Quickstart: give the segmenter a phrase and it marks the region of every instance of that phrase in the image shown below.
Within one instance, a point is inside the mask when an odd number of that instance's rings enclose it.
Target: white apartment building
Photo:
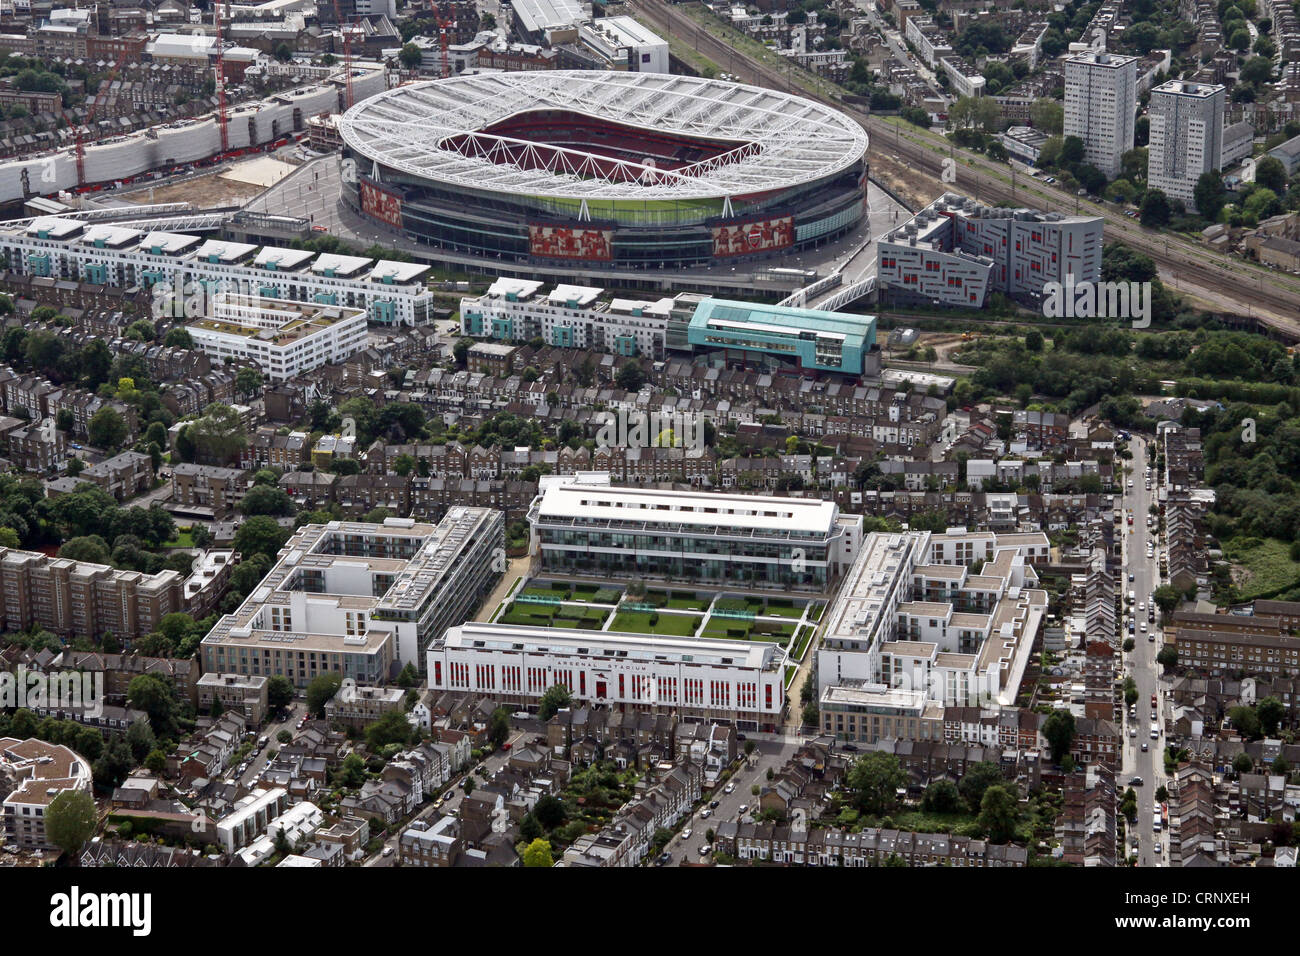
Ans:
[[[127,288],[160,286],[160,304],[177,317],[203,316],[203,297],[220,292],[358,309],[377,324],[414,326],[427,323],[433,298],[425,282],[430,267],[423,265],[224,241],[176,233],[143,231],[126,225],[100,225],[51,215],[0,228],[0,265],[15,273]],[[201,307],[187,312],[186,300]]]
[[[1169,198],[1182,200],[1190,210],[1195,208],[1194,190],[1201,175],[1219,167],[1223,153],[1223,124],[1225,101],[1225,86],[1172,80],[1152,89],[1149,105],[1150,136],[1148,154],[1148,185],[1165,193]]]
[[[254,842],[266,829],[271,822],[282,814],[288,807],[288,792],[279,787],[267,789],[255,789],[240,800],[234,809],[216,824],[217,842],[225,852],[232,853]]]
[[[55,797],[68,790],[92,793],[92,774],[89,761],[69,748],[32,738],[25,740],[0,736],[0,781],[7,781],[13,788],[3,799],[4,834],[6,843],[23,848],[41,849],[51,847],[45,831],[45,811]]]
[[[836,503],[809,498],[793,498],[686,491],[672,491],[610,486],[608,473],[592,472],[545,482],[528,515],[542,572],[586,576],[696,581],[704,585],[825,592],[853,561],[861,542],[861,517],[841,514]]]
[[[1085,145],[1085,162],[1095,166],[1111,180],[1120,173],[1122,155],[1134,147],[1134,129],[1137,98],[1137,57],[1090,51],[1070,55],[1065,62],[1064,136],[1077,136]]]
[[[771,642],[670,637],[605,631],[585,633],[556,628],[470,622],[451,628],[429,649],[427,669],[430,690],[490,695],[494,699],[518,706],[534,705],[551,685],[563,684],[576,701],[656,713],[674,712],[684,721],[733,720],[739,729],[773,731],[780,722],[785,700],[783,681],[786,652]]]
[[[540,336],[547,345],[609,352],[626,356],[642,355],[662,360],[667,346],[668,330],[676,299],[667,297],[651,300],[604,298],[602,288],[560,284],[547,293],[540,292],[543,282],[501,277],[480,298],[464,300],[461,307],[464,334],[475,337],[506,341],[526,341]],[[683,326],[694,311],[695,299],[691,299],[684,315]]]
[[[343,361],[366,346],[367,323],[364,311],[331,305],[318,305],[221,293],[211,299],[209,315],[188,325],[188,330],[195,347],[218,360],[246,360],[257,364],[270,381],[282,381],[310,371],[322,365]]]
[[[360,685],[379,685],[388,681],[392,664],[424,666],[424,651],[447,627],[470,618],[504,569],[504,515],[485,508],[452,507],[436,526],[395,517],[382,523],[340,522],[303,526],[284,547],[275,566],[235,612],[222,617],[200,645],[206,672],[263,675],[282,674],[300,688],[322,673],[336,672]]]
[[[894,731],[898,721],[915,720],[933,706],[1007,706],[1013,704],[1047,608],[1047,593],[1034,587],[1038,579],[1028,562],[1047,558],[1049,544],[1045,533],[999,535],[954,528],[941,535],[913,532],[870,535],[826,615],[817,669],[824,729],[848,739],[873,741]]]

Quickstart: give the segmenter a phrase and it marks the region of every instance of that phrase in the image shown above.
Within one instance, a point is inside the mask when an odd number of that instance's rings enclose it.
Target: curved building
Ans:
[[[857,225],[866,211],[867,135],[855,121],[820,103],[763,88],[675,75],[585,71],[545,71],[464,76],[400,86],[358,104],[339,120],[344,146],[344,202],[359,212],[418,241],[495,260],[604,263],[635,268],[690,266],[776,255],[834,239]]]

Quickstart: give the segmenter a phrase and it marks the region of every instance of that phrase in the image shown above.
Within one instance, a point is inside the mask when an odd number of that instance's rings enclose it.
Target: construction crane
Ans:
[[[455,29],[456,23],[440,17],[438,18],[440,37],[440,49],[441,67],[440,74],[442,78],[448,78],[450,74],[449,49],[449,34],[451,30]]]
[[[218,112],[217,117],[220,136],[220,147],[222,155],[226,154],[229,150],[229,138],[223,52],[223,28],[221,14],[221,4],[218,0],[214,5],[214,21],[216,36],[216,68],[215,87],[218,98]]]
[[[342,16],[338,0],[333,0],[333,4],[337,21],[342,37],[344,58],[345,94],[345,108],[350,109],[354,104],[354,99],[352,79],[351,41],[350,32],[350,25],[345,25]]]
[[[74,153],[77,175],[77,189],[85,185],[85,132],[89,129],[93,122],[99,106],[98,90],[96,90],[90,103],[84,124],[78,124],[73,127],[74,147]],[[113,66],[106,81],[106,85],[111,86],[125,60],[125,54]],[[60,104],[60,116],[65,123],[69,122]]]

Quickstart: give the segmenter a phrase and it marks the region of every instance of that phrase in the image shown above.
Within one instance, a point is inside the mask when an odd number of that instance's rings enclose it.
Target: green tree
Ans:
[[[561,709],[568,707],[571,702],[571,696],[567,688],[561,684],[555,684],[545,691],[539,701],[538,718],[543,721],[548,721]]]
[[[391,744],[405,746],[409,744],[415,732],[414,726],[407,720],[404,711],[393,710],[386,713],[367,728],[366,735],[367,748],[374,753]]]
[[[77,854],[95,832],[98,822],[96,807],[92,796],[84,791],[65,790],[54,797],[46,809],[44,818],[46,835],[50,842],[71,856]]]
[[[245,558],[256,555],[263,555],[273,561],[278,552],[290,536],[290,532],[268,516],[255,516],[247,519],[240,524],[234,537],[233,546]]]
[[[997,844],[1005,843],[1013,837],[1019,820],[1019,811],[1018,800],[1013,788],[999,784],[987,788],[981,801],[978,824],[988,835],[990,842]]]
[[[568,813],[563,801],[552,795],[546,794],[539,798],[536,805],[532,811],[538,822],[547,830],[553,830],[564,825],[568,819]]]
[[[1149,188],[1145,193],[1140,210],[1140,217],[1142,225],[1151,228],[1159,228],[1168,224],[1171,217],[1171,208],[1165,193],[1159,189]]]
[[[1030,119],[1032,127],[1049,136],[1062,134],[1063,130],[1064,109],[1062,103],[1050,98],[1038,98],[1032,103],[1030,109]]]
[[[182,326],[173,326],[166,334],[162,343],[168,347],[187,349],[194,348],[192,339],[187,329]]]
[[[267,684],[268,706],[273,710],[286,708],[292,703],[294,696],[294,688],[291,682],[283,675],[277,674],[270,677]]]
[[[1254,761],[1247,753],[1241,752],[1234,757],[1232,765],[1233,770],[1239,774],[1252,772],[1254,765]]]
[[[131,706],[147,713],[155,737],[174,739],[177,735],[176,718],[178,711],[178,704],[173,686],[169,679],[153,673],[139,675],[132,679],[128,687],[127,697]]]
[[[1256,712],[1260,722],[1262,731],[1265,736],[1271,737],[1275,736],[1286,713],[1286,708],[1276,696],[1268,696],[1258,701],[1256,705]]]
[[[110,550],[103,538],[98,535],[90,535],[71,538],[61,546],[58,553],[59,557],[73,560],[106,565],[110,563]]]
[[[1279,196],[1286,192],[1288,185],[1288,178],[1286,169],[1282,162],[1274,156],[1266,155],[1257,162],[1255,170],[1255,183]]]
[[[324,717],[324,706],[334,695],[342,684],[342,677],[339,673],[333,672],[319,675],[311,681],[307,688],[306,697],[307,708],[309,713],[318,717]]]
[[[293,502],[285,492],[279,488],[263,484],[255,484],[245,495],[238,505],[244,515],[287,516],[293,513],[294,507]]]
[[[624,363],[619,369],[615,379],[615,384],[621,389],[632,392],[638,391],[646,381],[645,373],[640,364],[635,358]]]
[[[896,791],[906,783],[906,777],[895,755],[881,752],[872,752],[856,759],[848,772],[846,783],[854,795],[856,804],[865,814],[878,815],[888,812],[894,805],[897,798]]]
[[[129,727],[126,734],[126,742],[131,751],[134,758],[138,761],[142,760],[157,747],[157,739],[148,720],[135,720]]]
[[[335,780],[336,785],[348,788],[357,788],[364,784],[366,777],[365,762],[357,752],[353,751],[345,757],[336,773]]]
[[[1239,705],[1229,709],[1228,714],[1233,726],[1248,740],[1259,739],[1262,735],[1262,723],[1255,709],[1244,705]]]
[[[507,741],[511,732],[510,719],[510,709],[504,706],[500,706],[493,711],[489,724],[489,739],[495,749],[500,749]]]
[[[1171,644],[1167,644],[1157,654],[1156,659],[1158,663],[1167,668],[1176,666],[1178,661],[1178,652],[1175,646]]]
[[[530,842],[524,849],[522,857],[524,867],[550,867],[554,865],[551,846],[549,842],[541,837]]]
[[[209,463],[223,465],[230,461],[247,446],[247,433],[239,413],[229,405],[215,402],[205,408],[204,415],[188,425],[185,432],[193,445],[195,454],[198,460]]]
[[[1075,721],[1073,715],[1070,711],[1062,709],[1054,709],[1044,722],[1042,732],[1052,751],[1053,760],[1059,764],[1065,756],[1069,754],[1072,746],[1076,730]]]
[[[165,770],[166,764],[166,755],[161,749],[154,749],[145,757],[144,766],[153,773],[160,774]]]
[[[1004,779],[1001,770],[997,764],[986,760],[978,763],[968,769],[959,782],[959,790],[966,801],[972,813],[976,813],[980,811],[984,794],[989,787],[1001,783]]]
[[[237,372],[235,386],[238,393],[247,399],[255,396],[262,390],[263,382],[263,375],[259,369],[249,366],[244,366]]]
[[[121,413],[111,406],[104,406],[92,415],[88,424],[88,440],[91,445],[111,451],[119,449],[127,437],[128,429],[126,422]]]
[[[941,779],[933,782],[928,786],[923,796],[921,806],[924,811],[932,813],[949,814],[958,812],[964,805],[961,795],[956,785],[948,780]]]
[[[1227,194],[1222,174],[1217,168],[1201,174],[1194,188],[1193,199],[1195,207],[1201,216],[1211,220],[1217,219],[1221,209],[1226,202]]]
[[[420,48],[413,43],[407,43],[401,47],[399,54],[399,59],[403,66],[408,70],[416,70],[421,65],[423,54]]]

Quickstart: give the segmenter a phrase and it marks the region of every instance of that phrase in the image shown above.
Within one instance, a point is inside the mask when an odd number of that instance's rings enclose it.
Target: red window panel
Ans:
[[[442,669],[441,662],[439,661],[434,664],[434,679],[435,685],[442,685]]]

